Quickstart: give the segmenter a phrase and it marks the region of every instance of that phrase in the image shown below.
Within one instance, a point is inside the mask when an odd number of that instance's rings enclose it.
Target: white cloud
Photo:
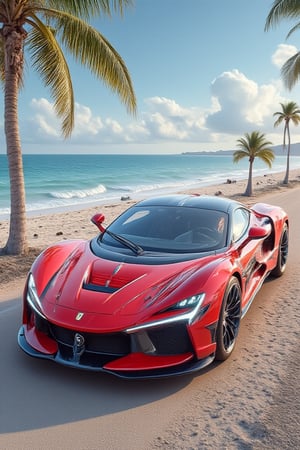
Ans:
[[[117,121],[110,118],[103,120],[98,116],[94,116],[92,110],[87,106],[76,103],[75,108],[74,129],[72,135],[72,142],[77,143],[87,143],[94,144],[99,142],[99,135],[104,142],[109,142],[113,139],[119,138],[122,134],[123,128]],[[31,120],[31,133],[38,135],[39,137],[48,142],[54,140],[58,141],[62,139],[61,135],[60,122],[55,113],[53,103],[44,98],[39,99],[33,99],[30,105],[33,111],[33,116]]]
[[[284,44],[280,44],[272,56],[272,63],[277,67],[281,69],[281,68],[286,61],[291,57],[296,54],[298,50],[295,46],[291,45]]]
[[[97,135],[104,127],[102,120],[98,117],[94,117],[90,108],[86,106],[76,103],[75,108],[75,120],[74,137],[79,136],[83,134],[89,133],[93,136]]]
[[[53,106],[47,99],[43,98],[37,99],[33,98],[30,105],[34,112],[33,125],[33,130],[30,131],[34,133],[33,134],[37,133],[41,137],[45,135],[52,138],[58,138],[60,134],[58,127],[58,120],[55,113]]]
[[[131,119],[127,124],[110,117],[101,117],[95,114],[89,106],[76,103],[75,112],[75,125],[71,140],[63,141],[61,136],[60,123],[56,116],[52,103],[44,98],[32,100],[28,114],[31,119],[22,124],[22,141],[26,143],[49,143],[56,144],[60,142],[70,146],[80,144],[80,148],[85,147],[98,149],[102,146],[109,152],[108,146],[130,144],[130,148],[159,144],[161,151],[165,148],[175,148],[175,145],[185,145],[186,151],[190,148],[205,149],[233,148],[236,144],[236,140],[246,132],[259,130],[271,136],[274,143],[282,143],[282,129],[274,129],[274,120],[273,113],[280,109],[280,103],[287,100],[282,93],[283,86],[279,78],[260,85],[254,80],[249,79],[245,74],[236,69],[219,74],[211,83],[211,99],[209,107],[204,108],[199,105],[188,107],[181,105],[174,99],[156,96],[145,99],[143,110],[136,119]],[[294,46],[280,44],[272,57],[273,64],[279,65],[297,50]]]
[[[164,141],[169,140],[190,141],[197,140],[202,136],[209,140],[209,136],[205,127],[205,113],[196,108],[184,108],[178,104],[173,100],[162,97],[155,97],[144,100],[147,108],[143,113],[141,120],[134,121],[126,125],[122,125],[118,121],[111,118],[102,119],[101,117],[93,115],[92,111],[89,107],[76,103],[75,114],[75,125],[71,140],[74,143],[87,143],[91,144],[110,143],[146,142],[163,140]],[[37,135],[44,140],[60,140],[60,124],[55,114],[53,106],[47,99],[33,99],[31,103],[31,107],[33,111],[33,117],[31,121],[31,135]]]
[[[223,73],[212,82],[211,89],[212,95],[215,101],[219,106],[219,110],[210,114],[207,118],[206,124],[209,129],[217,133],[240,134],[262,128],[268,123],[269,124],[274,111],[278,109],[278,105],[283,99],[279,91],[277,83],[271,83],[260,86],[254,81],[249,79],[242,73],[237,70]]]
[[[157,139],[187,141],[193,141],[205,136],[209,141],[209,137],[205,125],[205,118],[207,113],[199,108],[185,108],[179,105],[173,100],[162,97],[153,97],[145,100],[145,102],[148,107],[148,111],[144,112],[143,117],[145,126],[150,132],[149,137]]]
[[[163,97],[153,97],[145,100],[146,106],[147,104],[151,112],[152,111],[158,111],[162,114],[169,117],[184,117],[188,112],[189,111],[185,109],[179,105],[173,100]]]

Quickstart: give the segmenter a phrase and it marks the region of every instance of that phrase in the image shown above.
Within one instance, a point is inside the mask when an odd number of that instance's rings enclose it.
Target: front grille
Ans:
[[[55,325],[42,318],[32,311],[34,318],[36,329],[45,334],[56,341],[58,345],[58,354],[60,358],[66,361],[74,361],[83,366],[94,368],[99,368],[112,361],[132,353],[132,348],[136,348],[134,343],[137,335],[133,334],[128,334],[120,332],[116,333],[100,333],[80,332]],[[193,353],[193,349],[185,323],[180,323],[159,328],[145,330],[143,333],[147,334],[155,349],[154,355],[160,356],[173,355],[177,355],[187,353]],[[74,348],[76,333],[80,334],[84,339],[84,346],[83,351],[79,350],[78,357]]]
[[[154,345],[156,349],[156,354],[161,355],[171,355],[180,354],[188,352],[193,352],[192,345],[188,334],[187,329],[185,324],[177,324],[169,327],[157,328],[152,330],[148,330],[148,335]]]
[[[104,334],[94,333],[78,332],[84,338],[86,351],[97,353],[109,354],[117,356],[122,356],[130,353],[130,337],[123,333],[118,333]],[[73,347],[76,331],[50,324],[49,324],[51,336],[62,345]]]
[[[99,368],[112,361],[116,360],[116,355],[103,354],[99,353],[95,353],[85,350],[81,356],[80,354],[80,365],[91,367]],[[60,343],[59,344],[59,354],[60,358],[66,361],[74,361],[74,356],[73,347]]]

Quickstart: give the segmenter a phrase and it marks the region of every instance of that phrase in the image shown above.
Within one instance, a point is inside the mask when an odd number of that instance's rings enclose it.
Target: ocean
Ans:
[[[48,154],[30,155],[25,154],[23,159],[26,193],[26,209],[28,215],[47,213],[67,209],[79,209],[83,207],[119,202],[123,198],[128,198],[135,200],[155,195],[160,195],[188,189],[198,189],[204,186],[226,182],[228,178],[232,180],[248,179],[248,163],[246,159],[234,165],[231,155],[192,155],[188,154],[158,155],[63,155],[53,155]],[[10,212],[9,187],[9,179],[6,155],[0,155],[0,218],[7,218]],[[256,159],[254,163],[254,176],[284,171],[286,166],[286,155],[277,156],[271,170],[261,161]],[[291,170],[300,167],[300,157],[291,157],[290,164]]]

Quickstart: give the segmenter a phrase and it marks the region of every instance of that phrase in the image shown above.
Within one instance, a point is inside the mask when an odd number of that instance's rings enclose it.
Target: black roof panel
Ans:
[[[231,209],[241,204],[233,200],[222,197],[215,196],[201,195],[184,195],[181,194],[177,195],[160,196],[146,199],[138,203],[136,206],[181,206],[198,208],[205,209],[216,210],[220,211],[227,212]]]

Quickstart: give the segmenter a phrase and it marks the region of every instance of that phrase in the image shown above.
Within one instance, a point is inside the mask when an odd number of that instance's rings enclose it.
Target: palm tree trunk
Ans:
[[[287,161],[286,167],[286,171],[285,176],[283,182],[284,185],[287,185],[289,181],[289,172],[290,154],[290,132],[288,122],[286,126],[287,127],[288,141]]]
[[[25,189],[21,146],[20,139],[18,121],[18,100],[19,82],[23,69],[23,34],[8,30],[7,36],[3,33],[5,40],[5,107],[4,117],[7,153],[10,181],[10,200],[11,206],[9,236],[3,252],[7,254],[20,254],[27,252],[26,225],[25,196]]]
[[[253,162],[250,158],[249,163],[249,165],[248,180],[246,189],[243,195],[246,196],[252,196],[253,192],[252,191],[252,174]]]

